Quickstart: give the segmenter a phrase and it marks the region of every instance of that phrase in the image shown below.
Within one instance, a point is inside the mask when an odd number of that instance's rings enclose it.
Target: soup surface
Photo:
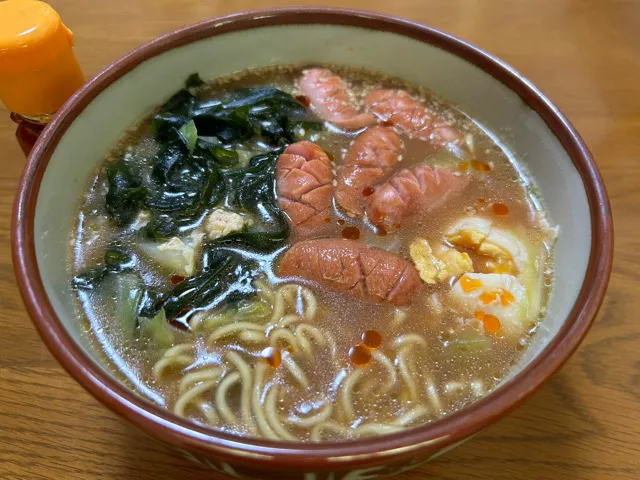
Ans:
[[[398,79],[342,67],[280,67],[246,72],[205,84],[194,74],[180,91],[121,139],[97,170],[80,205],[77,226],[72,235],[71,271],[88,332],[116,371],[137,392],[178,415],[227,432],[282,440],[327,441],[381,434],[420,425],[456,411],[491,391],[505,378],[529,344],[544,310],[553,276],[552,247],[556,229],[550,227],[527,173],[492,136],[450,103]]]

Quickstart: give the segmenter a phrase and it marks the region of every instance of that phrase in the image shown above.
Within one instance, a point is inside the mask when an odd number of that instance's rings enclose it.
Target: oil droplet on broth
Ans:
[[[170,283],[171,281],[172,285],[177,285],[181,283],[186,280],[186,277],[184,275],[178,274],[172,274],[170,278]]]
[[[349,349],[349,358],[352,364],[359,366],[363,366],[369,363],[371,359],[371,353],[370,349],[366,346],[362,344],[357,344]]]
[[[268,347],[263,349],[261,353],[261,358],[272,368],[278,368],[282,361],[282,355],[280,349],[272,347]]]
[[[373,194],[374,192],[374,188],[370,186],[363,188],[362,195],[365,197],[367,197]]]
[[[509,214],[509,208],[503,203],[497,202],[492,205],[492,211],[495,215],[500,216],[505,216]]]
[[[375,349],[379,348],[382,343],[382,335],[378,331],[374,330],[368,330],[363,333],[361,338],[364,345],[371,349]]]
[[[360,231],[358,227],[350,226],[343,228],[342,235],[342,237],[346,239],[357,240],[360,238]]]
[[[489,164],[480,161],[474,160],[470,162],[473,169],[480,172],[487,172],[491,171],[491,168]]]

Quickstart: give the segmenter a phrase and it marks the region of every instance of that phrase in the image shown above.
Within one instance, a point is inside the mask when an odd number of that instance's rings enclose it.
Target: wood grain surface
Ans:
[[[640,478],[640,15],[640,0],[359,0],[327,2],[263,0],[51,0],[75,35],[77,56],[89,76],[138,45],[177,27],[213,16],[255,8],[301,4],[364,8],[408,18],[445,30],[493,53],[519,70],[552,99],[576,126],[593,152],[604,177],[613,206],[616,238],[614,269],[605,303],[588,337],[566,366],[538,393],[522,407],[469,442],[424,467],[396,478],[403,480],[423,478],[456,479],[569,479],[588,480]],[[10,216],[14,192],[25,161],[13,137],[14,129],[6,111],[0,109],[0,350],[0,479],[152,479],[213,478],[210,472],[199,469],[153,441],[102,406],[66,375],[42,344],[24,310],[13,275],[10,250]]]

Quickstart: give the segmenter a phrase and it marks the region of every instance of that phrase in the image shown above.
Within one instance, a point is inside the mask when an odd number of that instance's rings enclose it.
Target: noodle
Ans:
[[[219,418],[213,406],[205,402],[198,403],[198,407],[206,418],[210,425],[215,425],[219,422]]]
[[[406,353],[408,350],[408,348],[402,348],[398,353],[396,360],[401,377],[405,384],[408,390],[409,394],[409,401],[416,401],[418,397],[418,388],[415,382],[407,364],[406,357]]]
[[[280,322],[279,320],[278,326],[285,327],[289,326],[294,323],[302,322],[302,318],[296,314],[289,314],[281,317]]]
[[[271,318],[270,323],[277,323],[281,319],[283,315],[285,310],[284,299],[281,289],[280,289],[275,292],[274,296],[273,311]]]
[[[373,352],[372,357],[380,364],[385,368],[388,374],[388,378],[387,382],[381,385],[380,389],[377,390],[376,395],[383,395],[389,392],[397,382],[397,375],[393,364],[389,358],[380,351],[377,350]]]
[[[281,340],[288,346],[287,350],[290,348],[293,353],[297,353],[300,349],[296,338],[293,333],[289,330],[282,328],[278,328],[271,331],[268,336],[270,346],[276,347]]]
[[[409,352],[413,347],[426,348],[427,342],[421,336],[414,334],[400,336],[394,343],[394,345],[399,348],[396,360],[401,377],[407,388],[409,395],[409,400],[413,402],[417,401],[419,396],[419,390],[415,378],[416,374],[412,373],[408,362]]]
[[[307,389],[309,386],[309,381],[304,373],[298,365],[292,358],[288,351],[283,353],[282,357],[282,361],[292,375],[298,382],[303,389]]]
[[[314,319],[317,312],[317,301],[315,296],[311,290],[306,287],[294,284],[288,284],[283,286],[279,289],[279,293],[281,294],[283,301],[291,305],[300,304],[301,309],[296,311],[307,321],[311,321]],[[276,321],[281,317],[272,316],[272,321]],[[284,309],[284,304],[282,308]]]
[[[342,409],[347,421],[352,421],[355,417],[353,403],[354,389],[355,385],[359,380],[362,377],[363,371],[362,369],[356,369],[346,377],[342,385],[342,389],[340,393],[340,398]]]
[[[197,397],[201,394],[213,388],[217,384],[217,379],[206,381],[194,386],[179,397],[174,407],[174,413],[179,416],[184,417],[186,407]]]
[[[264,362],[258,362],[254,370],[255,377],[255,381],[252,392],[251,399],[252,409],[255,416],[259,431],[266,437],[275,440],[279,439],[278,435],[273,430],[266,420],[266,416],[261,401],[262,390],[264,378],[267,368],[269,368]]]
[[[428,409],[424,406],[418,406],[404,414],[400,416],[395,418],[392,423],[398,426],[406,426],[412,423],[419,418],[423,417],[429,413]]]
[[[241,332],[238,336],[240,340],[253,343],[260,342],[264,341],[265,335],[259,331],[250,330],[246,330]]]
[[[165,370],[173,368],[182,368],[187,366],[193,362],[193,357],[189,357],[185,355],[177,355],[170,357],[164,357],[157,361],[154,366],[152,370],[153,376],[157,379],[161,379],[165,371]]]
[[[154,365],[152,369],[152,374],[157,379],[161,379],[165,371],[165,370],[175,368],[183,368],[192,363],[194,359],[190,356],[185,355],[184,353],[193,351],[193,345],[183,343],[172,347],[165,351],[163,355]]]
[[[267,393],[265,401],[265,412],[267,421],[273,430],[283,439],[294,441],[297,439],[290,432],[286,430],[279,419],[276,404],[276,399],[279,389],[278,385],[273,385]]]
[[[218,378],[222,375],[222,369],[218,367],[211,368],[199,370],[185,374],[181,380],[179,384],[179,392],[182,396],[191,386],[199,382],[210,380],[214,380]]]
[[[360,436],[364,436],[381,435],[391,433],[393,433],[404,430],[404,427],[395,425],[387,424],[369,423],[371,424],[364,424],[360,426],[355,429],[355,433]]]
[[[431,404],[437,412],[441,412],[443,410],[441,401],[431,375],[426,375],[426,391]]]
[[[287,419],[288,422],[302,428],[309,428],[326,421],[330,418],[333,412],[333,406],[330,404],[326,404],[322,409],[313,415],[303,418],[295,416],[289,416]]]
[[[241,378],[242,384],[241,399],[240,403],[242,420],[246,427],[251,431],[255,429],[251,413],[251,400],[252,376],[252,371],[248,364],[243,360],[239,354],[233,351],[227,352],[227,360],[235,366],[239,373]]]
[[[232,335],[240,331],[247,330],[251,330],[264,332],[267,328],[263,325],[261,325],[251,322],[236,322],[231,324],[220,327],[212,333],[209,337],[207,341],[209,344],[213,343],[217,340],[226,336]]]
[[[229,389],[241,380],[240,372],[234,371],[223,378],[217,389],[215,398],[218,411],[224,421],[231,425],[237,425],[237,418],[227,403],[227,394]]]
[[[313,360],[313,353],[311,344],[307,338],[308,335],[313,338],[318,346],[325,347],[327,343],[326,338],[320,330],[308,324],[299,324],[295,330],[295,335],[298,340],[299,345],[302,352],[309,361]]]

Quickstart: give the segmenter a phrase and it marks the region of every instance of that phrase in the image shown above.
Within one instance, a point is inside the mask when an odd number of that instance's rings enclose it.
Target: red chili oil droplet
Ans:
[[[294,98],[306,108],[308,108],[310,105],[310,98],[304,95],[299,95]]]
[[[479,199],[478,197],[478,202],[479,204],[483,204],[485,203],[485,199],[481,197]]]
[[[368,186],[363,189],[362,194],[365,197],[367,197],[373,194],[374,192],[374,188],[370,186]]]
[[[465,171],[468,169],[468,163],[466,162],[460,162],[458,165],[459,170],[464,172]]]
[[[345,220],[341,219],[338,219],[337,221],[338,225],[343,225],[345,224]]]
[[[331,163],[335,163],[335,157],[331,152],[327,151],[325,151],[326,154],[328,158]]]
[[[394,123],[389,120],[384,120],[386,121],[381,122],[381,125],[385,127],[390,127],[394,125]]]
[[[374,330],[368,330],[363,333],[361,337],[363,344],[367,347],[371,349],[375,349],[379,348],[382,343],[382,335],[378,331]]]
[[[179,274],[174,274],[170,276],[170,281],[173,285],[177,285],[185,281],[186,280],[186,276]]]
[[[491,171],[491,168],[489,164],[475,160],[470,161],[472,167],[477,171],[482,172],[487,172]]]
[[[348,226],[343,229],[342,233],[342,237],[346,239],[357,240],[360,238],[360,231],[358,227],[352,226]]]
[[[392,227],[393,226],[396,229],[400,229],[401,226],[400,223],[393,223]]]
[[[362,344],[357,344],[349,349],[349,358],[352,363],[357,366],[363,366],[367,364],[371,359],[371,352],[369,348]]]
[[[499,203],[494,203],[492,206],[492,210],[495,215],[500,216],[505,216],[509,214],[509,208],[505,204],[498,202]]]
[[[332,220],[328,217],[327,216],[324,220],[325,223],[330,223],[331,221]]]
[[[281,365],[282,361],[282,355],[280,349],[272,347],[268,347],[262,350],[261,355],[262,359],[272,368],[277,368]]]
[[[377,226],[377,235],[381,237],[386,237],[388,233],[386,229],[382,226]]]

